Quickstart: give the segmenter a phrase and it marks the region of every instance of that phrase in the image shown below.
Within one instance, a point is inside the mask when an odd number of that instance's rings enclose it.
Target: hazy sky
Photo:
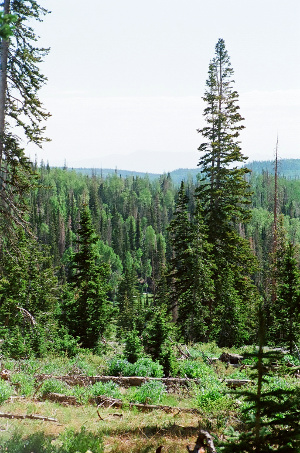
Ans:
[[[213,0],[41,0],[40,4],[52,11],[36,29],[41,38],[40,44],[51,47],[51,53],[41,68],[49,80],[40,97],[53,116],[48,122],[48,134],[53,141],[45,145],[43,151],[30,150],[31,158],[37,157],[54,165],[62,166],[65,160],[69,166],[109,167],[162,172],[181,167],[196,168],[199,158],[198,148],[202,138],[195,130],[204,126],[202,114],[204,106],[201,98],[204,93],[209,62],[214,56],[215,45],[220,37],[224,39],[235,72],[236,88],[240,95],[240,106],[246,128],[241,135],[243,151],[250,159],[272,159],[278,132],[280,157],[300,158],[300,49],[300,0]]]

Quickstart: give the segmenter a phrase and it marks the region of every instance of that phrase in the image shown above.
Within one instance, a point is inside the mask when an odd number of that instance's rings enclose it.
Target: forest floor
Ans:
[[[246,380],[252,378],[250,365],[242,367],[230,365],[217,360],[208,364],[203,361],[203,354],[182,361],[186,371],[198,381],[188,381],[186,385],[168,389],[158,380],[148,381],[140,386],[126,388],[115,383],[105,383],[97,382],[93,385],[71,385],[64,382],[62,376],[91,378],[104,372],[107,358],[85,354],[72,359],[63,358],[16,360],[2,361],[1,370],[8,370],[8,380],[0,379],[0,452],[22,453],[75,452],[127,452],[138,453],[155,452],[160,446],[164,447],[162,452],[185,452],[187,444],[193,448],[200,428],[207,431],[214,437],[216,445],[225,440],[229,432],[243,429],[243,409],[246,403],[241,392],[242,388],[233,389],[226,385],[225,379]],[[60,436],[67,432],[79,433],[83,426],[99,443],[99,449],[90,448],[87,442],[76,448],[49,450],[33,445],[43,445],[44,439],[51,439],[52,443],[59,442]],[[266,384],[269,388],[293,388],[300,385],[300,379],[295,375],[288,375],[285,368],[274,371]],[[104,394],[113,401],[124,401],[123,407],[105,407],[101,405],[97,407],[95,396]],[[141,402],[145,405],[161,405],[165,408],[142,410],[129,405]],[[60,403],[51,401],[51,395],[67,395]],[[250,390],[256,386],[247,382],[243,389]],[[297,358],[287,357],[287,362],[293,359],[297,362]],[[34,421],[33,416],[45,417]],[[48,375],[41,378],[42,372]],[[21,450],[17,445],[24,445]],[[27,416],[21,419],[17,416]],[[184,411],[191,409],[190,413]]]

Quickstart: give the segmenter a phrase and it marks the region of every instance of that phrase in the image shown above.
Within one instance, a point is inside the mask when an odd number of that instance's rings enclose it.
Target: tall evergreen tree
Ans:
[[[112,310],[111,303],[108,301],[107,294],[109,290],[108,280],[109,276],[109,266],[105,263],[99,264],[99,256],[96,246],[98,239],[91,221],[91,215],[89,209],[85,206],[81,213],[80,224],[78,232],[78,251],[74,254],[72,262],[73,274],[68,293],[63,308],[63,317],[72,335],[80,338],[83,347],[90,348],[95,347],[100,336],[104,334],[107,330]]]
[[[300,274],[297,259],[297,254],[296,247],[288,240],[286,231],[283,224],[284,220],[282,214],[278,219],[276,229],[276,248],[272,255],[272,276],[271,280],[272,290],[269,297],[269,301],[266,307],[268,314],[268,324],[267,328],[268,334],[268,340],[285,346],[289,348],[291,353],[294,348],[294,343],[297,343],[300,337]]]
[[[250,171],[246,168],[239,168],[236,163],[243,163],[247,158],[242,154],[239,139],[239,133],[244,128],[238,105],[238,94],[233,87],[233,71],[223,38],[219,39],[215,48],[215,56],[209,64],[208,78],[206,84],[207,88],[203,98],[207,106],[204,111],[206,126],[199,130],[205,140],[199,147],[201,154],[199,165],[201,169],[202,177],[196,191],[196,195],[202,207],[205,224],[207,225],[208,239],[212,246],[212,253],[215,265],[216,299],[216,308],[227,305],[227,298],[223,294],[233,294],[239,305],[242,304],[241,313],[245,314],[245,321],[249,313],[248,307],[250,299],[253,295],[253,290],[249,292],[250,281],[249,277],[254,270],[254,257],[251,251],[249,243],[240,237],[238,230],[238,224],[249,221],[250,215],[249,206],[251,193],[250,186],[245,177]],[[219,277],[225,273],[227,285],[226,291]],[[242,281],[247,282],[246,288]]]
[[[22,147],[20,138],[16,135],[18,130],[30,141],[40,146],[45,139],[43,135],[44,129],[40,123],[50,115],[43,108],[38,96],[38,92],[47,79],[41,73],[38,66],[48,51],[47,49],[39,49],[36,45],[37,38],[31,26],[32,18],[41,22],[43,15],[48,12],[38,5],[35,0],[4,0],[3,9],[4,16],[15,15],[15,25],[12,36],[8,39],[2,36],[0,46],[0,59],[1,63],[0,76],[0,224],[3,237],[10,238],[15,230],[15,224],[28,227],[24,213],[26,209],[25,196],[35,182],[31,164]]]
[[[212,279],[212,269],[213,265],[209,254],[210,248],[208,244],[205,229],[199,208],[193,220],[189,218],[188,205],[189,200],[186,194],[184,183],[182,182],[179,192],[175,212],[169,228],[173,252],[169,279],[171,288],[170,295],[171,306],[173,313],[173,320],[177,321],[186,340],[195,341],[202,341],[207,339],[207,331],[209,323],[210,313],[210,307],[213,299],[214,285]]]
[[[204,111],[204,117],[207,125],[198,131],[206,140],[200,145],[199,150],[202,154],[199,163],[203,177],[197,191],[198,196],[201,200],[206,220],[209,226],[209,234],[212,239],[217,239],[239,221],[246,221],[249,217],[250,190],[249,185],[244,177],[250,171],[246,168],[237,168],[236,163],[244,163],[247,159],[242,153],[238,139],[240,131],[245,127],[241,124],[243,119],[239,112],[238,99],[238,94],[233,88],[233,71],[223,38],[218,40],[215,50],[215,58],[210,62],[207,83],[207,89],[203,98],[207,106]]]

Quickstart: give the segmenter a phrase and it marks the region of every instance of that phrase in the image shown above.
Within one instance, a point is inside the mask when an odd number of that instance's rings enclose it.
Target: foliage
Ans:
[[[39,65],[47,54],[49,50],[40,48],[36,44],[37,38],[31,25],[33,19],[41,21],[47,10],[39,6],[35,0],[29,0],[23,1],[14,0],[4,2],[4,12],[1,16],[1,28],[3,33],[11,35],[9,40],[2,39],[1,46],[1,67],[0,136],[0,182],[1,186],[0,209],[0,224],[2,237],[8,242],[13,242],[16,247],[18,246],[15,235],[15,227],[20,226],[28,231],[30,227],[26,213],[28,212],[26,196],[32,188],[36,186],[36,178],[30,160],[25,156],[25,151],[21,146],[21,141],[25,134],[27,141],[40,145],[45,140],[43,123],[50,115],[45,110],[38,96],[39,91],[46,81],[45,76],[40,72]],[[14,20],[14,27],[9,23]]]
[[[121,398],[121,393],[118,385],[111,381],[107,382],[108,383],[97,382],[92,386],[90,391],[90,395],[95,397],[99,395],[105,395],[109,397],[116,398]]]
[[[156,404],[161,403],[163,398],[166,393],[166,388],[164,384],[158,381],[150,381],[144,383],[136,390],[130,394],[130,399],[135,402],[143,404]]]
[[[260,308],[259,315],[259,346],[256,363],[253,367],[254,375],[256,382],[256,386],[255,390],[242,391],[242,394],[245,398],[247,403],[244,408],[245,422],[244,428],[238,439],[236,438],[225,444],[224,451],[233,452],[245,452],[256,451],[263,453],[273,451],[298,452],[300,445],[300,427],[299,423],[300,409],[299,401],[300,391],[299,385],[291,389],[287,384],[286,379],[278,379],[274,382],[271,374],[272,364],[282,362],[280,352],[276,351],[264,351],[263,345],[266,330],[265,323],[265,315],[261,306]]]
[[[139,336],[138,335],[138,331],[134,328],[133,330],[128,332],[125,338],[125,342],[124,355],[129,362],[131,363],[135,363],[138,359],[142,357],[143,353],[143,349],[142,342]]]
[[[34,452],[45,453],[85,453],[89,451],[93,453],[103,453],[103,446],[100,433],[95,434],[88,431],[83,426],[80,431],[76,432],[72,429],[68,429],[64,432],[54,441],[52,437],[46,435],[42,432],[37,432],[24,438],[19,431],[15,431],[10,439],[4,442],[0,447],[0,452],[8,451],[11,453],[30,453]]]
[[[68,394],[69,392],[69,387],[65,382],[53,378],[53,379],[45,379],[39,390],[40,394],[44,396],[48,393],[55,393]]]
[[[0,404],[2,404],[13,394],[13,390],[12,388],[7,381],[0,380]]]
[[[152,361],[150,358],[145,357],[138,359],[133,365],[125,359],[117,358],[111,360],[109,364],[108,374],[112,376],[116,376],[120,375],[125,376],[134,376],[163,377],[163,370],[161,365],[157,362]]]
[[[108,328],[108,324],[112,311],[111,305],[107,298],[108,288],[109,266],[105,263],[97,264],[97,257],[96,244],[98,239],[93,227],[90,212],[86,206],[81,213],[80,227],[78,231],[78,251],[74,254],[72,263],[73,273],[70,284],[63,307],[63,319],[73,336],[79,337],[83,347],[92,348],[96,346],[100,336],[104,334]]]

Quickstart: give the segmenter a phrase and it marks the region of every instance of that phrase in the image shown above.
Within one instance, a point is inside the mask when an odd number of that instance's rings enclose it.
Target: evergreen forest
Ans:
[[[6,412],[23,409],[8,400],[14,396],[30,399],[37,394],[44,402],[48,395],[63,394],[87,407],[91,399],[103,408],[100,397],[112,398],[106,412],[124,397],[127,411],[129,405],[165,402],[183,412],[186,397],[201,428],[194,452],[212,451],[300,452],[299,402],[300,324],[300,180],[290,173],[280,172],[286,162],[256,163],[249,164],[241,149],[240,134],[247,124],[240,112],[230,59],[223,39],[219,39],[209,65],[205,91],[203,97],[205,126],[199,130],[198,170],[152,175],[128,174],[118,171],[55,168],[48,164],[29,161],[20,139],[23,135],[38,146],[48,140],[41,125],[50,116],[39,98],[39,91],[47,79],[38,69],[49,49],[38,48],[32,22],[43,18],[47,11],[34,0],[5,0],[0,19],[1,48],[0,95],[0,343],[1,359],[0,402]],[[139,437],[125,450],[120,432],[108,422],[104,430],[95,435],[77,414],[80,425],[53,440],[48,432],[18,432],[13,423],[3,438],[4,451],[83,451],[152,451],[167,439],[166,451],[182,451],[182,445],[172,446],[171,441],[185,442],[184,429],[172,432],[170,418],[162,421],[163,427],[155,432],[150,420],[138,420],[158,443],[143,444]],[[86,377],[96,375],[149,377],[124,396],[121,381],[91,382],[74,395],[61,375]],[[169,396],[166,379],[185,380],[185,391],[176,389],[179,396]],[[240,390],[227,390],[227,377],[236,382]],[[120,439],[106,450],[107,437]],[[223,352],[228,355],[225,362],[215,358]],[[166,436],[157,437],[161,429],[165,429]],[[240,368],[231,367],[235,357]]]

